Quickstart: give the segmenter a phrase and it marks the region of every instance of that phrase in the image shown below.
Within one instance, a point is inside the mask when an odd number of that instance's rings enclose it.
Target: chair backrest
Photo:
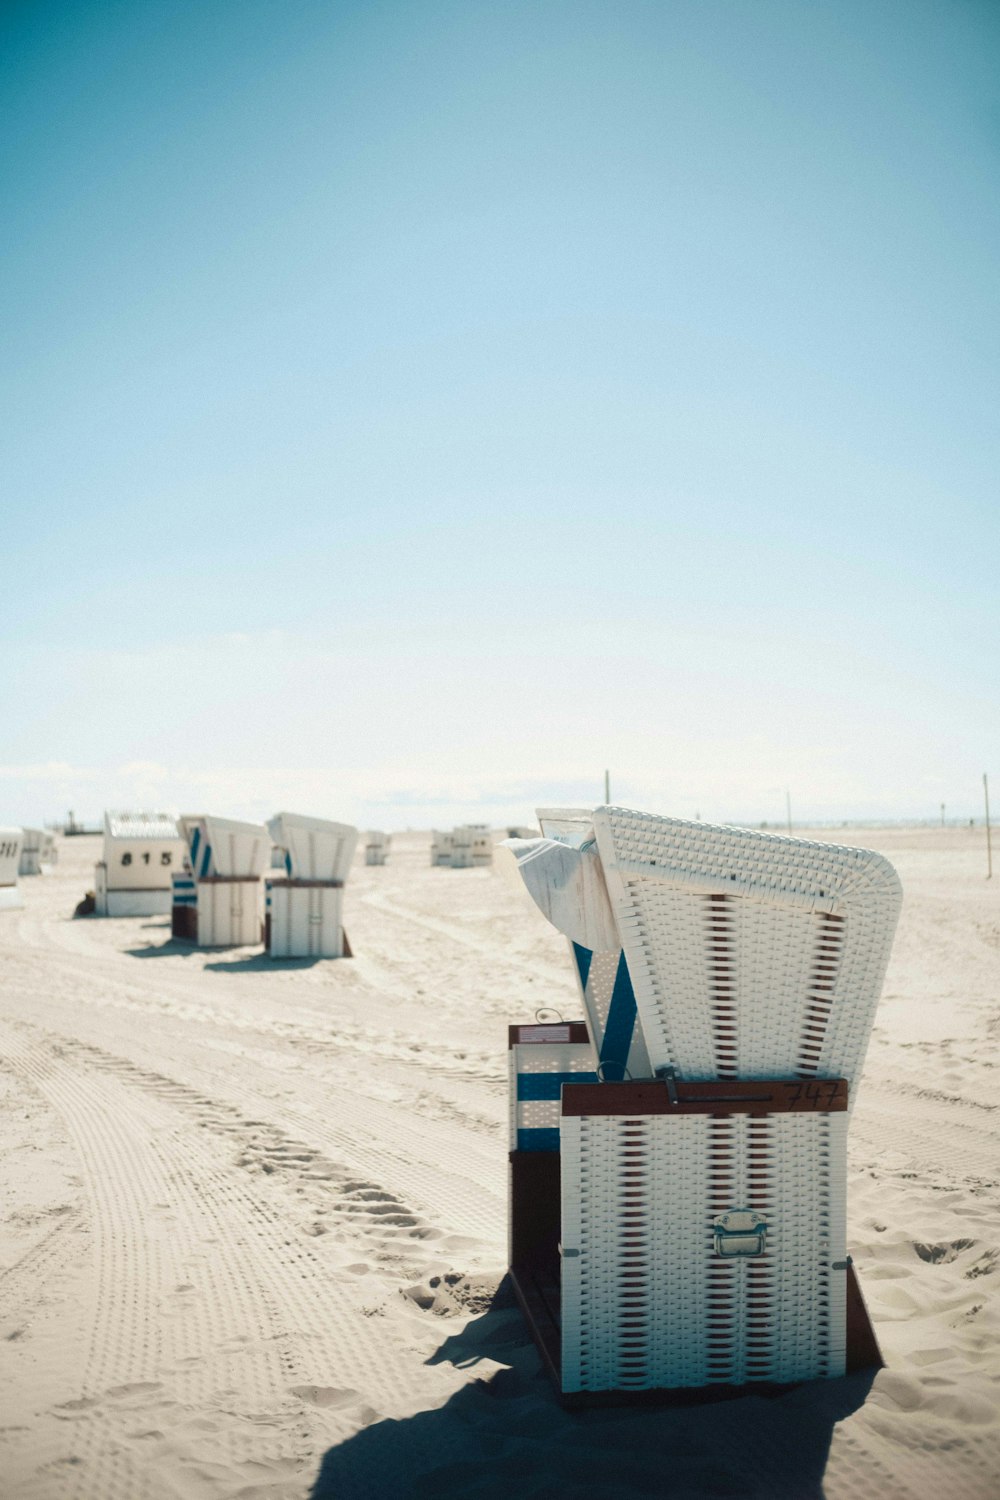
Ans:
[[[610,806],[595,809],[593,823],[609,895],[635,993],[639,1018],[653,1070],[672,1066],[681,1078],[846,1078],[853,1087],[860,1074],[901,904],[901,886],[892,864],[875,852],[737,828],[693,823]]]
[[[269,861],[272,843],[268,830],[262,825],[205,815],[202,820],[205,838],[210,851],[210,874],[220,877],[248,879],[261,876]],[[196,870],[197,878],[202,878],[201,872]]]
[[[345,882],[348,878],[359,832],[352,826],[318,818],[284,812],[272,817],[267,826],[275,845],[287,852],[286,867],[291,878]]]

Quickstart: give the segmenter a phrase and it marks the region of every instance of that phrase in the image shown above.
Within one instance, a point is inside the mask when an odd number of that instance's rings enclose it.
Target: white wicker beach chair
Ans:
[[[656,1083],[611,1083],[599,1066],[599,1083],[562,1089],[560,1108],[560,1270],[531,1242],[514,1285],[561,1389],[568,1396],[787,1383],[873,1365],[879,1357],[845,1246],[847,1113],[860,1072],[900,905],[899,879],[884,858],[865,851],[663,818],[616,808],[598,808],[592,816],[597,848]],[[563,888],[535,897],[558,925],[581,904]],[[512,1161],[512,1206],[526,1201],[533,1181]],[[553,888],[572,866],[553,858]],[[846,1334],[853,1308],[853,1350]]]

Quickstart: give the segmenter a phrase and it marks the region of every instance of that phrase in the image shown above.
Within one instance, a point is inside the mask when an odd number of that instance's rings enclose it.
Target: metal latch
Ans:
[[[658,1067],[655,1071],[655,1077],[666,1084],[670,1105],[677,1105],[679,1101],[677,1086],[678,1076],[677,1067],[666,1065]]]
[[[763,1254],[766,1246],[767,1222],[763,1216],[750,1209],[735,1209],[719,1215],[713,1220],[714,1248],[716,1253],[723,1257],[744,1256],[757,1256]]]

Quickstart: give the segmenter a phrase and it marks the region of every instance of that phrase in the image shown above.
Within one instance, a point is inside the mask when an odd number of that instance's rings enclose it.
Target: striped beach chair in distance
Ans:
[[[228,947],[260,944],[262,937],[262,894],[261,877],[270,857],[271,839],[263,825],[205,815],[186,814],[177,821],[187,848],[187,859],[195,885],[195,903],[190,902],[190,888],[182,882],[174,883],[172,929],[175,935],[189,940],[201,947]]]
[[[335,958],[351,955],[343,925],[343,897],[358,838],[358,830],[351,825],[285,811],[274,816],[267,825],[275,847],[285,850],[286,875],[271,874],[265,882],[265,945],[272,958]]]

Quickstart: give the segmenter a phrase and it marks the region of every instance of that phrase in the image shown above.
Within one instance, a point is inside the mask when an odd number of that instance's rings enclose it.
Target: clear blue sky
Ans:
[[[981,770],[1000,772],[997,479],[1000,444],[1000,6],[975,0],[603,0],[318,3],[281,0],[41,1],[4,6],[0,98],[3,643],[0,655],[0,822],[100,811],[107,800],[257,813],[282,805],[395,826],[529,813],[536,799],[596,797],[608,763],[618,799],[685,816],[780,818],[788,785],[801,818],[977,812]]]

